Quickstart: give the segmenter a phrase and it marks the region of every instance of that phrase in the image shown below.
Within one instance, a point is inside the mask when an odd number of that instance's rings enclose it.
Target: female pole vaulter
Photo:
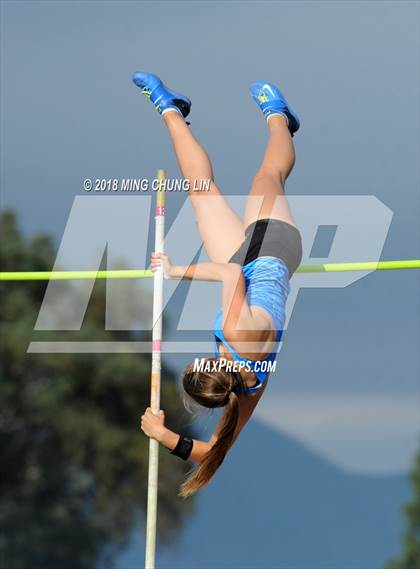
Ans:
[[[214,180],[211,163],[205,151],[195,138],[186,120],[192,103],[187,97],[168,89],[156,75],[136,71],[132,80],[152,102],[167,126],[183,177],[189,182],[189,195],[194,209],[197,226],[210,262],[187,266],[174,266],[165,254],[152,253],[151,268],[154,272],[163,263],[165,279],[192,279],[222,282],[222,307],[217,313],[214,324],[215,358],[207,358],[200,370],[192,363],[187,366],[182,377],[186,403],[191,400],[206,408],[225,408],[214,433],[208,441],[190,439],[172,431],[165,426],[164,411],[155,416],[148,407],[141,419],[141,428],[147,436],[154,438],[180,458],[193,460],[198,464],[181,486],[180,496],[187,497],[206,485],[222,463],[229,449],[248,420],[266,388],[269,371],[263,371],[263,363],[274,362],[285,321],[285,305],[289,291],[289,280],[301,262],[302,252],[301,237],[285,198],[284,185],[294,165],[295,153],[292,138],[301,123],[277,87],[271,83],[258,81],[251,84],[250,93],[262,111],[268,125],[269,137],[263,161],[253,180],[243,220],[229,207]],[[204,180],[211,180],[208,191],[195,191]]]

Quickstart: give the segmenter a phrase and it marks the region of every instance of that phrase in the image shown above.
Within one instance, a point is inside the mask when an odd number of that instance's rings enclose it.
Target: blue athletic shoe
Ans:
[[[266,119],[273,115],[278,115],[280,114],[286,116],[291,136],[300,128],[300,120],[287,103],[284,97],[278,88],[273,83],[258,81],[250,84],[250,91],[251,95],[261,109]]]
[[[134,83],[140,88],[143,95],[150,99],[159,113],[162,114],[169,109],[176,109],[184,118],[188,116],[191,106],[191,101],[185,96],[168,89],[157,76],[146,72],[135,72],[132,78]]]

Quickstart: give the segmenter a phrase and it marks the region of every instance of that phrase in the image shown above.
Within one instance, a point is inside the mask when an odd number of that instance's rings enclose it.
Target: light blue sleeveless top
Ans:
[[[278,343],[281,338],[285,321],[285,307],[287,298],[290,291],[288,269],[285,263],[281,259],[266,256],[258,258],[242,267],[244,277],[248,306],[258,306],[266,310],[272,318],[277,331],[275,349],[263,360],[252,360],[242,357],[229,345],[224,336],[222,322],[222,309],[218,310],[214,323],[214,341],[216,357],[220,357],[218,342],[222,342],[232,354],[234,360],[245,362],[248,370],[254,371],[258,381],[256,385],[245,389],[245,393],[252,393],[260,389],[269,375],[269,371],[260,371],[261,362],[273,362],[277,356]]]

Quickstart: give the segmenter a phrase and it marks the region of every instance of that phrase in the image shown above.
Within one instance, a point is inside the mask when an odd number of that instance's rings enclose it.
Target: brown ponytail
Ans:
[[[223,461],[232,443],[239,418],[239,400],[238,396],[243,390],[243,382],[239,373],[222,371],[210,372],[193,372],[191,363],[183,374],[183,383],[185,391],[196,403],[209,408],[226,407],[221,420],[216,442],[204,456],[197,468],[193,470],[181,486],[179,496],[186,498],[193,494],[208,483]],[[214,361],[213,357],[208,360]]]

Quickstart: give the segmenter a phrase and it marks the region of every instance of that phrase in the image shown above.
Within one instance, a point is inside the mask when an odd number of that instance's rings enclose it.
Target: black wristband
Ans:
[[[179,457],[183,459],[183,460],[187,460],[191,453],[193,446],[193,440],[188,437],[184,437],[180,435],[178,442],[176,446],[170,453]]]

